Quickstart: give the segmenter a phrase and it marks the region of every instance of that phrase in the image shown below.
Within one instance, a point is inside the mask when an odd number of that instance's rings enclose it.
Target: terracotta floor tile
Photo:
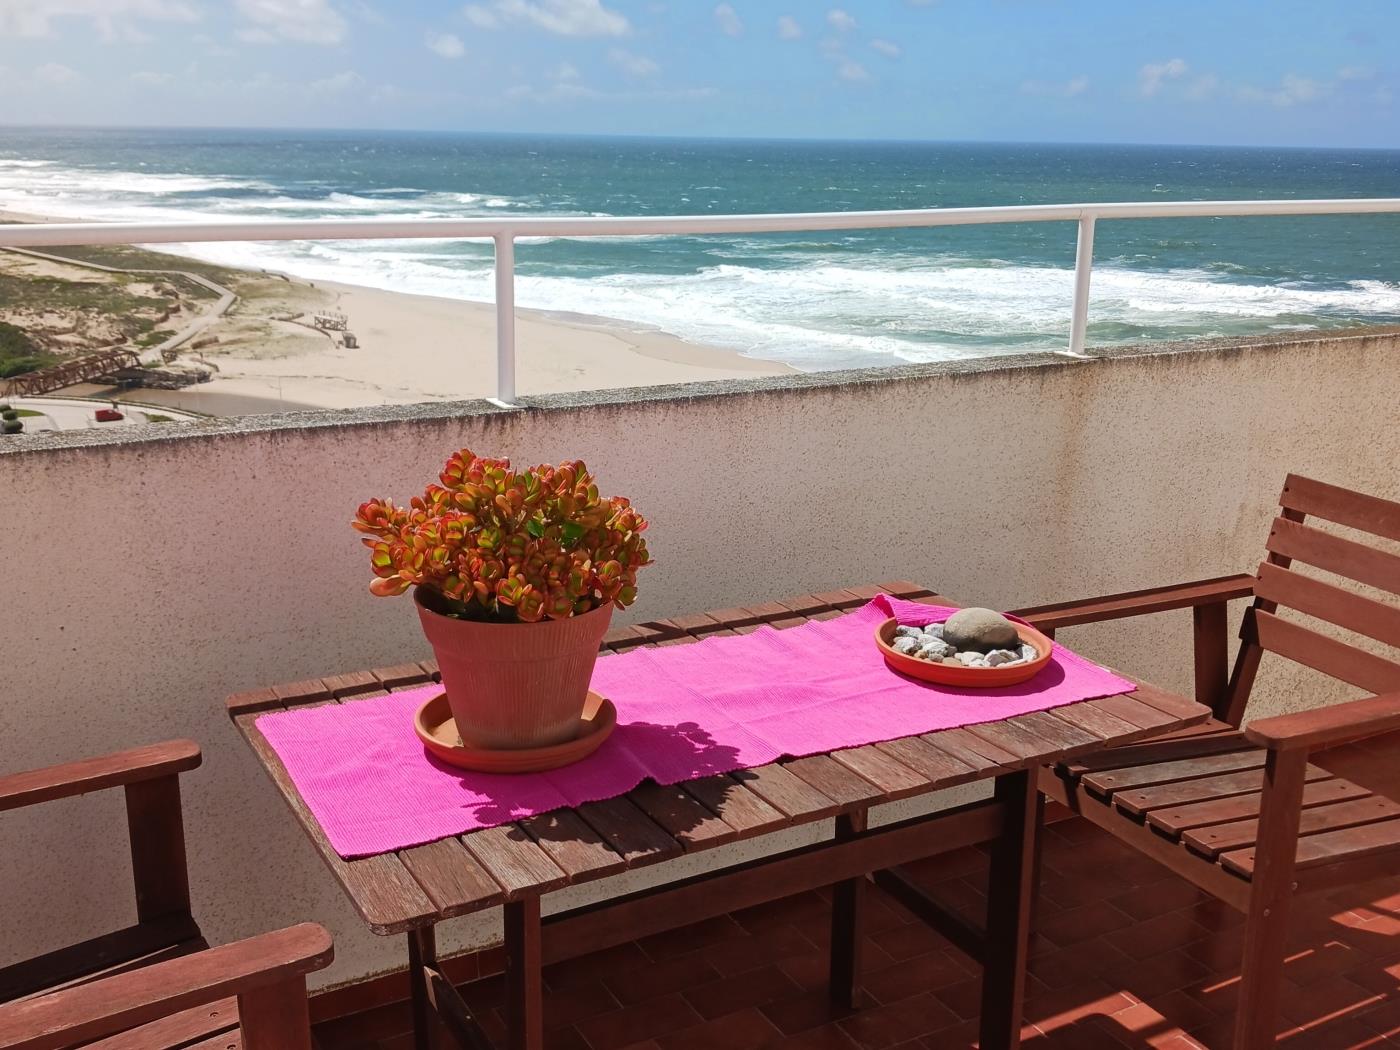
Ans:
[[[836,1024],[828,1024],[780,1040],[770,1045],[772,1050],[857,1050],[858,1045]]]
[[[1066,910],[1044,918],[1038,926],[1038,933],[1057,947],[1068,947],[1132,926],[1133,919],[1106,901],[1102,901]]]
[[[779,1033],[758,1010],[750,1008],[709,1020],[704,1023],[676,1031],[656,1039],[661,1050],[710,1050],[721,1047],[731,1050],[754,1050],[772,1045]]]
[[[702,1019],[680,994],[671,994],[639,1003],[583,1021],[577,1027],[593,1050],[614,1050],[646,1039],[659,1037],[700,1023]]]
[[[876,1006],[862,1010],[839,1022],[839,1026],[862,1050],[881,1050],[948,1026],[959,1019],[931,993],[925,994],[893,1004]]]
[[[792,1035],[815,1028],[832,1024],[850,1015],[854,1012],[832,1004],[825,988],[817,991],[805,991],[799,995],[777,1000],[759,1007],[765,1015],[783,1035]]]
[[[784,998],[801,994],[801,988],[777,966],[772,965],[687,989],[681,993],[700,1016],[708,1020],[749,1007],[756,1007]]]
[[[692,954],[616,973],[603,970],[602,981],[621,1004],[626,1005],[684,990],[717,980],[721,975],[703,954]]]
[[[660,961],[703,949],[722,942],[736,940],[747,935],[747,931],[728,915],[718,917],[641,939],[636,943],[651,961]]]
[[[731,1050],[962,1050],[976,1045],[981,980],[974,964],[882,891],[870,886],[864,972],[868,1004],[853,1012],[833,1011],[826,994],[829,901],[815,891],[551,966],[546,971],[547,1050]],[[1186,1050],[1228,1046],[1238,997],[1243,917],[1083,821],[1053,825],[1046,837],[1039,930],[1033,941],[1023,1044],[1028,1050]],[[1393,875],[1293,902],[1280,1029],[1285,1050],[1400,1050],[1400,876]],[[405,1003],[392,1003],[317,1026],[323,1050],[411,1050],[410,1014]],[[921,882],[934,886],[960,910],[981,908],[987,853],[972,848],[912,866]],[[493,1039],[501,1040],[503,982],[497,974],[463,987],[463,993]],[[1400,763],[1371,756],[1372,773],[1387,773],[1400,794]],[[502,956],[497,949],[479,956],[478,966],[490,974]]]
[[[892,964],[879,970],[872,971],[867,967],[861,986],[879,1003],[891,1003],[973,977],[975,965],[953,949],[936,951]]]

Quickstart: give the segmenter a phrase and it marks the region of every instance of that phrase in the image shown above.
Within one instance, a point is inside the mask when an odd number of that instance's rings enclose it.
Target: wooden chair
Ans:
[[[146,1050],[157,1046],[255,1050],[311,1050],[305,975],[329,964],[333,955],[330,935],[319,925],[304,924],[210,949],[191,915],[178,777],[201,764],[200,748],[190,741],[174,741],[59,766],[0,777],[0,812],[107,788],[124,788],[137,906],[136,925],[0,969],[0,1048],[52,1050],[80,1045],[105,1050]]]
[[[1273,1046],[1290,899],[1296,893],[1336,886],[1378,874],[1377,859],[1400,851],[1400,805],[1309,763],[1309,752],[1400,729],[1400,663],[1314,630],[1299,615],[1393,646],[1400,646],[1400,608],[1293,566],[1300,565],[1400,596],[1400,555],[1331,531],[1332,524],[1371,537],[1400,542],[1400,504],[1290,474],[1255,577],[1239,576],[1091,601],[1023,610],[1020,614],[1044,630],[1177,608],[1194,610],[1196,697],[1214,708],[1214,720],[1172,737],[1116,748],[1083,761],[1042,770],[1040,785],[1044,793],[1246,914],[1242,980],[1234,1030],[1234,1050]],[[1267,651],[1377,695],[1301,713],[1255,720],[1240,730],[1256,673]],[[1226,675],[1226,601],[1250,595],[1255,599],[1244,615],[1234,670]]]

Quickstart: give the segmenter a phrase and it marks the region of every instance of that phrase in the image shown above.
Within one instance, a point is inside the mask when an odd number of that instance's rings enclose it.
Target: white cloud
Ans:
[[[870,41],[870,47],[880,53],[891,59],[898,59],[902,54],[902,50],[898,45],[891,41],[880,38],[875,38]]]
[[[652,59],[646,56],[633,53],[620,48],[612,48],[608,54],[609,61],[629,75],[637,77],[645,77],[654,75],[660,71],[659,65]]]
[[[1050,82],[1038,80],[1027,80],[1022,82],[1021,87],[1022,93],[1030,95],[1067,98],[1075,97],[1084,93],[1089,87],[1089,78],[1082,74],[1062,82]]]
[[[55,85],[64,85],[73,83],[80,79],[80,74],[75,70],[63,64],[50,62],[40,66],[35,71],[35,77],[45,83]]]
[[[1342,81],[1365,81],[1373,79],[1376,74],[1374,68],[1367,66],[1345,66],[1338,70],[1337,78]]]
[[[1166,82],[1182,78],[1189,70],[1188,64],[1182,58],[1173,58],[1162,62],[1144,64],[1140,69],[1138,77],[1140,95],[1147,97],[1158,95]]]
[[[843,9],[835,8],[829,11],[826,17],[827,22],[836,30],[843,33],[853,30],[857,24],[856,19]]]
[[[173,74],[167,72],[139,71],[131,74],[129,78],[133,83],[145,86],[163,86],[173,82]]]
[[[237,9],[243,16],[254,24],[253,28],[240,31],[237,35],[246,42],[265,43],[283,40],[322,45],[334,45],[342,42],[347,34],[347,22],[326,0],[237,0]]]
[[[843,57],[838,61],[837,74],[841,79],[851,82],[859,82],[869,80],[871,76],[863,65],[847,57]]]
[[[1192,80],[1185,90],[1185,97],[1194,101],[1202,101],[1214,96],[1220,85],[1220,77],[1213,73],[1203,73]]]
[[[1249,85],[1240,88],[1239,97],[1245,101],[1264,102],[1283,108],[1315,101],[1331,93],[1332,88],[1330,84],[1290,72],[1282,77],[1278,86],[1271,88],[1261,88]]]
[[[463,10],[463,15],[477,28],[494,29],[511,22],[526,24],[560,36],[581,37],[624,36],[631,32],[630,22],[623,14],[604,6],[601,0],[489,0],[489,3],[469,3]]]
[[[551,79],[559,81],[573,81],[578,80],[580,75],[578,69],[572,64],[568,62],[562,62],[550,75]]]
[[[795,40],[803,37],[803,31],[796,19],[789,15],[781,15],[777,21],[777,29],[779,38],[785,40]]]
[[[358,74],[352,71],[345,71],[322,79],[311,82],[308,86],[311,92],[321,95],[332,95],[341,94],[362,85],[364,81]]]
[[[200,17],[197,9],[185,0],[0,0],[0,36],[43,37],[52,35],[55,21],[69,19],[87,21],[106,42],[144,39],[148,36],[131,23],[141,20],[181,22],[194,22]]]
[[[425,41],[427,48],[441,57],[448,59],[456,59],[462,57],[465,53],[465,47],[462,41],[457,35],[450,33],[435,33],[430,31],[426,36]]]
[[[734,7],[728,3],[721,3],[714,8],[714,17],[721,31],[728,36],[735,37],[742,35],[744,28],[743,22]]]

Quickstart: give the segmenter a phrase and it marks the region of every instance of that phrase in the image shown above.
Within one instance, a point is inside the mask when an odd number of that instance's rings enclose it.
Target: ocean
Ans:
[[[0,208],[98,220],[381,218],[552,215],[652,215],[922,208],[1067,202],[1400,196],[1400,151],[1139,146],[662,139],[321,131],[0,128]],[[807,369],[877,365],[1061,348],[1067,343],[1075,232],[1072,222],[1013,226],[745,236],[525,239],[517,247],[519,305],[615,318]],[[1089,335],[1091,345],[1400,323],[1400,216],[1104,221],[1097,230]],[[417,241],[190,245],[178,249],[209,261],[473,301],[492,298],[491,248],[488,242]]]

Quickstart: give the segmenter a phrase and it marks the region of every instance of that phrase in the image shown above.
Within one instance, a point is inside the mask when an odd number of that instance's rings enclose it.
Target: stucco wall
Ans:
[[[342,980],[401,962],[401,945],[366,933],[222,712],[223,696],[239,689],[427,655],[409,604],[370,598],[363,552],[346,522],[368,495],[409,496],[434,474],[448,451],[463,446],[528,462],[580,457],[652,518],[656,565],[644,573],[636,620],[899,576],[923,581],[961,599],[1005,608],[1253,568],[1287,470],[1400,497],[1399,335],[1375,333],[1276,345],[1265,342],[1191,350],[1127,351],[1088,364],[1041,356],[947,366],[533,400],[526,411],[498,411],[482,403],[142,428],[118,440],[99,434],[25,438],[0,450],[0,502],[6,509],[0,660],[7,688],[0,710],[1,769],[18,769],[182,734],[204,744],[205,768],[187,777],[187,817],[197,909],[212,940],[225,940],[306,918],[325,922],[336,934],[338,963],[323,979]],[[132,920],[119,797],[95,797],[0,819],[0,884],[6,888],[0,963]],[[1166,685],[1187,688],[1187,617],[1156,618],[1065,633],[1069,644]],[[1263,706],[1297,706],[1323,694],[1290,692],[1278,674],[1264,677]],[[444,931],[448,945],[479,943],[493,934],[489,922],[465,919]]]

